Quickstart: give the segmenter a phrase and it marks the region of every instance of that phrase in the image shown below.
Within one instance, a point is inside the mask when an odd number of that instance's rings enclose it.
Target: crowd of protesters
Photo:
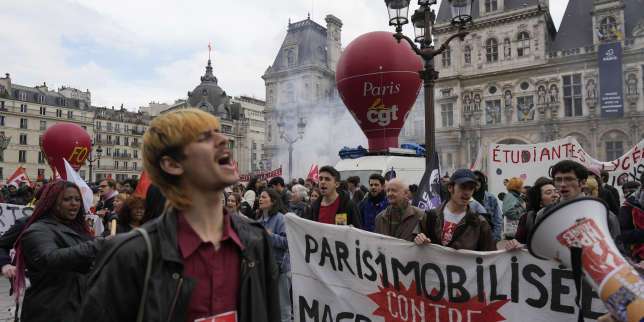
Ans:
[[[266,180],[253,176],[247,184],[238,183],[226,137],[219,133],[219,119],[199,110],[187,109],[166,114],[154,119],[144,137],[144,164],[152,183],[143,197],[135,194],[136,180],[117,182],[111,179],[100,180],[94,187],[96,197],[87,214],[79,186],[60,180],[48,182],[34,192],[24,187],[2,188],[2,201],[18,204],[34,203],[35,209],[31,216],[20,220],[0,237],[0,263],[3,275],[12,279],[13,294],[19,299],[24,294],[20,317],[22,321],[190,321],[233,312],[238,322],[292,321],[291,272],[285,216],[291,214],[324,224],[345,225],[413,242],[418,245],[436,244],[451,248],[481,251],[516,250],[524,247],[537,221],[551,206],[586,195],[600,199],[607,203],[610,234],[622,252],[636,265],[644,259],[644,191],[636,180],[622,185],[622,196],[609,184],[606,172],[594,173],[574,161],[560,161],[533,183],[507,177],[505,193],[496,197],[488,190],[487,177],[483,172],[460,169],[441,179],[439,190],[443,202],[437,208],[424,211],[411,204],[419,188],[394,177],[387,180],[380,174],[372,174],[363,185],[358,177],[343,178],[333,166],[321,166],[318,179],[297,179],[287,182],[280,176]],[[90,229],[85,217],[90,214],[98,216],[105,228],[100,234]],[[9,254],[11,249],[16,250],[12,260]]]

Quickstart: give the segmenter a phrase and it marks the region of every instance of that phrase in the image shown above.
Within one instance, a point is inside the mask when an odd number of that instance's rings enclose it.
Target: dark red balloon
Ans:
[[[91,150],[91,140],[90,136],[85,129],[74,123],[57,123],[46,130],[41,139],[41,149],[53,171],[58,173],[63,179],[67,178],[63,159],[66,159],[77,172],[85,162]]]
[[[385,150],[389,147],[397,147],[399,134],[408,114],[418,95],[421,85],[421,80],[418,73],[422,68],[422,60],[415,53],[406,41],[397,42],[392,33],[380,31],[363,34],[351,42],[342,53],[336,68],[336,82],[339,93],[343,101],[367,137],[370,151]]]

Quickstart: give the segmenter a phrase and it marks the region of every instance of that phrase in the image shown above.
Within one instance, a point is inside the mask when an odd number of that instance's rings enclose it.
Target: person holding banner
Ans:
[[[15,245],[16,276],[13,285],[15,298],[19,299],[26,285],[25,275],[29,277],[31,285],[25,292],[21,316],[21,321],[76,321],[87,276],[96,255],[103,243],[102,237],[94,240],[84,219],[85,212],[80,190],[74,183],[63,181],[55,181],[43,194]]]
[[[414,242],[419,245],[430,243],[438,244],[456,249],[462,249],[480,251],[492,251],[497,249],[492,234],[490,226],[485,218],[471,209],[469,203],[476,187],[476,175],[468,169],[458,169],[452,174],[447,185],[449,193],[449,199],[438,208],[429,210],[426,214],[426,220],[422,228],[422,232],[415,237]]]
[[[89,288],[85,294],[79,321],[105,322],[136,321],[192,321],[203,318],[209,321],[225,316],[227,321],[250,322],[280,322],[278,283],[279,272],[273,256],[271,237],[261,224],[238,216],[231,216],[225,212],[222,196],[225,188],[237,182],[240,177],[235,169],[227,137],[220,132],[221,126],[218,118],[202,110],[191,108],[165,113],[153,119],[144,135],[143,152],[144,166],[153,184],[159,187],[169,205],[160,217],[133,232],[118,235],[108,242],[106,249],[97,260],[89,281]]]
[[[387,208],[389,204],[384,191],[385,179],[382,175],[375,173],[370,175],[369,180],[369,192],[368,194],[359,205],[359,210],[362,216],[363,229],[372,232],[375,230],[375,220],[378,214]]]
[[[386,183],[386,193],[389,206],[378,215],[375,220],[375,232],[381,234],[409,241],[414,241],[414,239],[421,231],[421,224],[425,218],[425,214],[420,208],[410,205],[407,195],[407,185],[403,183],[400,179],[393,179]]]
[[[314,201],[306,218],[315,221],[328,224],[345,225],[352,225],[357,228],[362,228],[361,220],[359,211],[357,207],[349,197],[347,192],[338,190],[341,178],[339,173],[333,166],[322,166],[319,171],[319,185],[321,197]]]

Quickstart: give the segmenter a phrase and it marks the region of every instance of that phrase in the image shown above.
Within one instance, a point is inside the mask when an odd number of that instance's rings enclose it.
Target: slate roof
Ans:
[[[537,5],[539,4],[539,0],[505,0],[504,5],[504,12],[505,12],[525,7]],[[442,1],[440,6],[436,20],[438,24],[452,21],[451,20],[451,10],[450,6],[449,1]],[[475,22],[480,16],[480,12],[479,7],[480,1],[476,0],[472,4],[472,17]]]
[[[593,44],[593,36],[591,12],[593,7],[592,1],[584,0],[569,0],[568,4],[555,39],[550,50],[555,51],[578,48],[588,46]]]
[[[625,0],[624,16],[625,20],[625,31],[627,37],[632,37],[632,33],[634,28],[640,21],[644,21],[644,0]]]
[[[593,39],[592,18],[591,13],[593,9],[592,1],[584,0],[569,0],[563,19],[551,50],[555,51],[578,48],[588,46],[593,44]],[[644,0],[624,0],[625,37],[631,37],[633,29],[642,17],[644,10]]]
[[[53,91],[45,90],[41,87],[30,87],[17,84],[11,84],[11,92],[10,94],[13,99],[20,100],[20,93],[26,93],[26,100],[23,101],[41,104],[39,97],[44,95],[44,105],[57,106],[72,108],[83,108],[81,109],[89,108],[84,101],[72,98],[68,98],[57,92]]]
[[[326,28],[320,25],[309,18],[301,21],[289,24],[287,34],[273,63],[270,69],[267,73],[272,72],[276,72],[299,66],[316,65],[327,65],[326,54],[326,40],[327,32]],[[294,66],[290,67],[287,64],[285,48],[290,47],[292,43],[297,45],[297,60]]]
[[[568,4],[558,31],[550,49],[552,51],[557,51],[585,47],[593,44],[593,39],[592,18],[591,13],[593,9],[593,1],[589,0],[569,0]],[[631,38],[633,29],[643,17],[644,7],[644,0],[624,0],[625,36]],[[538,5],[540,0],[505,0],[504,12],[510,11],[524,7]],[[437,17],[437,23],[445,23],[451,21],[451,12],[448,1],[442,1],[439,10]],[[474,22],[480,17],[479,12],[479,7],[480,1],[475,0],[472,5],[472,14]]]

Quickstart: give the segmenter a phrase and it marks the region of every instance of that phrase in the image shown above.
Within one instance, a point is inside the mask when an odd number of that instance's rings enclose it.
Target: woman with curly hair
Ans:
[[[135,228],[140,226],[150,219],[145,217],[145,200],[136,196],[129,196],[123,203],[119,205],[116,230],[116,234],[125,233],[130,231]],[[110,231],[105,231],[104,236],[110,235]],[[115,211],[117,206],[115,201]]]
[[[24,229],[17,239],[15,246],[16,252],[16,276],[12,283],[17,301],[25,287],[25,276],[29,277],[31,285],[25,292],[20,320],[25,322],[36,321],[76,321],[76,314],[80,309],[81,296],[84,292],[84,288],[90,267],[100,247],[102,239],[94,240],[84,219],[85,211],[80,190],[74,183],[59,181],[51,182],[49,188],[45,190]]]

